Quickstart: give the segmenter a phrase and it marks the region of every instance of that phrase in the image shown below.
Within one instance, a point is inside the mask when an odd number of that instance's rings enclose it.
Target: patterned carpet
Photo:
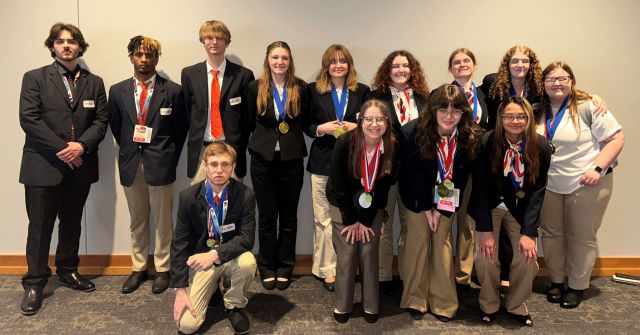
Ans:
[[[479,319],[478,289],[460,294],[460,308],[452,323],[441,323],[428,313],[422,321],[414,321],[399,306],[400,294],[390,297],[382,296],[380,321],[372,325],[366,324],[362,317],[361,305],[356,306],[354,314],[347,324],[337,324],[332,317],[334,296],[322,289],[321,283],[312,277],[305,276],[296,279],[287,291],[264,291],[257,279],[251,289],[250,300],[247,310],[252,320],[252,334],[506,334],[640,334],[640,287],[615,283],[608,277],[594,278],[581,306],[573,310],[565,310],[547,302],[544,295],[546,279],[538,278],[534,284],[534,293],[527,304],[535,324],[533,328],[523,328],[501,311],[492,325],[482,324]],[[20,313],[19,305],[23,290],[18,276],[0,276],[0,334],[177,334],[172,315],[174,293],[170,290],[160,295],[151,294],[151,281],[147,282],[136,292],[125,296],[119,292],[125,277],[117,276],[94,277],[97,291],[89,293],[73,291],[57,284],[57,277],[52,277],[46,289],[43,307],[37,315],[26,317]],[[219,304],[210,310],[200,334],[232,334],[232,329],[226,317],[223,306]],[[359,289],[355,299],[359,301]]]

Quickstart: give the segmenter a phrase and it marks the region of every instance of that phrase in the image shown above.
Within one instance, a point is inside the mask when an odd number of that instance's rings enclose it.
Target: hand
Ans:
[[[66,163],[70,162],[81,156],[85,152],[84,147],[80,143],[76,142],[68,142],[68,146],[64,149],[57,153],[56,156],[61,160]]]
[[[342,125],[347,127],[347,131],[350,131],[356,128],[357,126],[357,124],[352,122],[344,121],[343,120]]]
[[[527,263],[532,263],[537,261],[537,246],[536,239],[525,235],[521,235],[519,243],[519,249],[524,255]]]
[[[345,227],[339,234],[344,235],[346,232],[346,236],[345,238],[348,243],[354,244],[355,242],[359,241],[359,234],[358,236],[360,222],[357,222],[353,224]]]
[[[436,232],[438,227],[439,221],[439,219],[441,215],[439,211],[435,210],[429,210],[423,212],[427,218],[428,223],[429,227],[432,232]]]
[[[594,115],[603,115],[607,113],[608,109],[608,108],[606,104],[600,97],[596,95],[592,95],[592,101],[596,108],[593,112]]]
[[[334,131],[338,128],[342,127],[342,125],[336,120],[328,122],[327,122],[318,126],[317,131],[318,134],[333,134]]]
[[[218,259],[218,255],[217,251],[213,250],[209,252],[196,254],[189,257],[187,261],[187,265],[195,271],[205,271],[211,268]]]
[[[176,296],[174,304],[173,314],[174,320],[178,329],[180,326],[180,321],[185,310],[187,308],[193,317],[197,316],[194,309],[192,306],[188,296],[184,288],[178,288],[176,292]]]
[[[495,238],[492,232],[478,232],[477,236],[479,240],[480,251],[483,256],[485,260],[494,261],[496,254],[495,254],[497,247]]]
[[[366,243],[370,241],[371,237],[375,236],[375,234],[372,228],[367,227],[361,224],[359,224],[358,233],[358,237],[359,241]]]
[[[74,169],[81,166],[83,163],[83,161],[81,157],[80,156],[75,159],[66,163],[69,167],[69,168],[73,170]]]
[[[580,180],[580,184],[587,186],[593,186],[597,185],[601,176],[598,172],[590,168],[589,170],[585,171]]]

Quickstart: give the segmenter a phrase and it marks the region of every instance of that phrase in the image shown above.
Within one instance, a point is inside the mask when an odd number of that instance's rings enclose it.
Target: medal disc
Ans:
[[[551,153],[554,154],[556,150],[556,148],[552,141],[549,141],[549,145],[551,148]]]
[[[516,197],[520,199],[524,198],[525,194],[525,192],[521,190],[520,189],[517,193],[516,191]]]
[[[448,190],[452,190],[454,189],[454,185],[452,181],[449,179],[445,179],[442,184]]]
[[[362,193],[361,193],[358,199],[358,202],[361,207],[366,209],[370,207],[372,203],[373,196],[370,193],[364,192]]]
[[[347,127],[345,126],[344,126],[337,128],[333,133],[333,135],[336,139],[347,132]]]
[[[280,124],[279,122],[278,128],[281,134],[285,134],[288,133],[289,129],[289,125],[284,121],[283,120]]]
[[[443,183],[440,183],[437,188],[437,192],[438,196],[442,198],[447,196],[449,191]]]
[[[209,248],[211,248],[215,247],[216,243],[215,239],[211,238],[209,239],[208,239],[206,243]]]

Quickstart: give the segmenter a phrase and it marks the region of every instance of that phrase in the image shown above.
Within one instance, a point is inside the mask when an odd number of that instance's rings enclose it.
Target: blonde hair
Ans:
[[[215,20],[211,20],[203,23],[199,30],[199,41],[203,44],[206,37],[211,36],[218,38],[221,38],[225,40],[228,45],[231,41],[231,35],[229,30],[223,22]]]

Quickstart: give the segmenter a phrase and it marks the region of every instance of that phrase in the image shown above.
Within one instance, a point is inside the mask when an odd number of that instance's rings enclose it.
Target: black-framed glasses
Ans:
[[[528,115],[524,114],[503,114],[501,116],[504,122],[505,121],[509,122],[513,122],[516,120],[521,121],[519,122],[524,122],[528,121]]]
[[[370,125],[374,123],[374,122],[377,124],[384,124],[388,118],[385,116],[382,116],[378,117],[362,117],[363,123],[363,124],[368,125]]]
[[[552,84],[556,82],[557,81],[562,84],[564,84],[568,82],[571,78],[570,76],[559,76],[557,77],[548,77],[544,78],[544,82],[547,83]]]

